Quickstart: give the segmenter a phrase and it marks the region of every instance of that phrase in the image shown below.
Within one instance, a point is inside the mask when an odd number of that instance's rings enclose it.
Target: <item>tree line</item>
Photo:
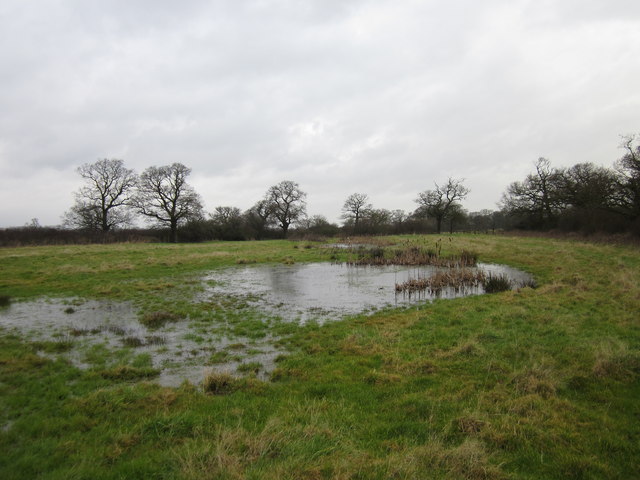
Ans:
[[[170,242],[177,242],[180,228],[192,237],[199,231],[198,237],[223,237],[227,239],[240,239],[248,236],[262,238],[270,227],[277,225],[285,238],[290,226],[306,217],[306,195],[295,182],[285,180],[269,188],[264,197],[243,215],[236,207],[218,207],[206,218],[201,197],[187,181],[192,169],[180,163],[163,166],[151,166],[138,175],[131,169],[126,168],[122,159],[101,159],[95,162],[82,165],[77,170],[85,183],[75,194],[75,204],[64,214],[63,225],[68,228],[106,233],[114,230],[131,228],[137,215],[144,217],[153,225],[168,229]]]
[[[287,236],[292,226],[299,232],[333,235],[339,233],[340,227],[327,221],[323,215],[307,216],[306,205],[306,194],[295,181],[285,180],[269,188],[263,197],[244,213],[237,207],[219,206],[206,216],[200,195],[186,182],[191,170],[181,163],[149,167],[139,175],[126,167],[121,159],[101,159],[95,162],[82,165],[77,170],[85,183],[75,194],[75,203],[64,215],[64,226],[73,229],[105,233],[130,227],[138,215],[148,219],[153,225],[169,229],[169,241],[176,242],[179,234],[182,241],[262,239]],[[345,200],[342,211],[343,224],[342,229],[348,233],[362,234],[401,233],[409,230],[425,231],[425,220],[432,218],[439,233],[444,221],[462,218],[464,212],[460,203],[469,192],[460,180],[450,178],[441,186],[435,183],[435,189],[421,192],[416,200],[418,207],[411,215],[399,210],[374,209],[368,200],[368,194],[354,193]]]
[[[589,163],[579,163],[567,168],[554,168],[547,158],[539,158],[535,164],[535,169],[524,180],[511,183],[502,197],[500,204],[501,210],[510,221],[509,227],[536,230],[557,229],[590,233],[598,231],[611,232],[630,232],[640,235],[640,135],[628,135],[622,137],[621,147],[625,154],[614,163],[614,168],[608,168]]]
[[[75,202],[63,217],[64,230],[80,232],[87,241],[100,241],[106,239],[159,239],[165,241],[243,240],[287,237],[293,231],[297,235],[364,235],[466,231],[481,232],[516,229],[581,231],[587,233],[599,231],[640,233],[640,134],[622,137],[623,156],[610,168],[582,162],[568,168],[554,168],[547,158],[538,158],[533,171],[522,180],[511,183],[503,194],[498,209],[468,212],[461,204],[470,192],[462,179],[450,178],[416,195],[416,210],[409,212],[374,207],[366,193],[353,193],[344,200],[341,217],[342,225],[331,223],[322,215],[307,216],[306,194],[295,181],[285,180],[268,188],[263,197],[245,212],[234,206],[219,206],[207,214],[200,196],[187,181],[192,169],[180,163],[163,166],[151,166],[138,175],[119,159],[103,159],[80,166],[77,171],[85,183],[75,194]],[[41,238],[45,231],[34,218],[31,224],[21,229],[36,238]],[[149,220],[150,229],[133,228],[138,217]],[[0,231],[0,244],[7,244],[10,228]],[[48,234],[68,241],[69,235],[47,229]]]

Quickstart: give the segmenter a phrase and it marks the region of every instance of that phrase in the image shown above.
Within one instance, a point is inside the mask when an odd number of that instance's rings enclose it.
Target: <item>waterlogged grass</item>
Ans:
[[[636,478],[640,469],[640,252],[631,248],[553,240],[481,236],[427,237],[382,238],[383,246],[441,248],[444,256],[465,250],[477,252],[479,261],[509,264],[534,274],[539,287],[450,300],[304,327],[272,321],[263,326],[235,301],[194,302],[198,283],[182,284],[206,270],[237,263],[327,260],[330,255],[346,261],[348,253],[279,242],[184,245],[130,245],[11,249],[0,250],[0,294],[19,299],[43,295],[127,299],[141,303],[144,312],[166,312],[198,320],[205,330],[223,322],[245,336],[275,335],[292,353],[279,357],[269,383],[254,378],[261,365],[247,358],[235,372],[215,371],[217,361],[249,349],[244,343],[211,353],[211,371],[203,385],[166,388],[156,385],[150,359],[131,348],[115,357],[96,345],[87,355],[88,370],[79,370],[57,356],[70,340],[36,344],[6,333],[0,341],[0,478],[369,479],[465,478],[470,479]]]

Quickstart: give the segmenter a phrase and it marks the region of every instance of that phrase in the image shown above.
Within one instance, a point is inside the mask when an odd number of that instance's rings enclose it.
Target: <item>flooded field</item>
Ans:
[[[395,286],[412,278],[426,278],[444,269],[430,266],[411,267],[395,266],[356,267],[329,263],[288,265],[267,265],[235,267],[213,272],[204,279],[210,284],[208,291],[217,294],[254,296],[253,304],[288,321],[304,321],[313,320],[322,323],[329,320],[388,307],[404,306],[440,298],[452,298],[485,293],[482,285],[464,288],[448,287],[436,293],[423,292],[411,294],[397,293]],[[504,275],[511,281],[513,288],[518,288],[532,281],[531,275],[505,265],[479,264],[476,269],[495,276]]]
[[[356,267],[325,263],[287,265],[258,265],[227,268],[213,271],[202,278],[204,289],[194,297],[194,307],[203,313],[195,318],[177,318],[153,328],[145,327],[135,304],[75,299],[42,299],[37,301],[13,303],[0,309],[0,326],[6,332],[23,336],[38,346],[38,342],[47,342],[37,352],[43,356],[60,355],[81,368],[91,368],[102,362],[122,362],[147,366],[160,372],[155,378],[160,384],[175,386],[186,380],[198,384],[211,369],[243,374],[250,373],[266,378],[273,369],[276,357],[286,352],[273,345],[277,339],[269,329],[276,322],[291,322],[301,324],[311,321],[322,323],[383,308],[405,306],[438,298],[451,298],[485,293],[482,285],[443,288],[436,292],[397,293],[395,286],[412,278],[426,278],[443,269],[435,267],[402,267],[394,266]],[[506,266],[481,264],[474,268],[488,275],[505,275],[515,289],[532,281],[528,274]],[[242,328],[232,322],[250,322],[250,327]]]
[[[208,322],[185,319],[167,323],[159,328],[151,329],[141,324],[134,306],[129,303],[73,299],[75,300],[46,299],[35,301],[14,303],[0,310],[0,325],[6,332],[21,335],[37,345],[47,342],[38,353],[44,356],[62,355],[79,368],[89,368],[101,363],[115,360],[147,365],[159,371],[156,381],[162,385],[176,386],[186,380],[196,384],[201,382],[207,371],[214,369],[232,372],[247,370],[247,366],[251,367],[259,377],[272,370],[275,357],[283,352],[272,347],[273,339],[266,337],[259,339],[238,336],[229,338]]]

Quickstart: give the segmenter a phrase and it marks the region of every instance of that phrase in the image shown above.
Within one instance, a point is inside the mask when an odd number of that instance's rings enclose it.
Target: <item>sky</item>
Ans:
[[[351,193],[367,193],[375,208],[415,210],[417,194],[455,177],[472,190],[462,206],[471,211],[495,208],[507,186],[530,173],[537,158],[547,157],[556,168],[586,162],[609,166],[622,155],[620,135],[640,132],[640,1],[634,0],[217,0],[0,0],[0,227],[23,226],[36,217],[41,225],[58,225],[82,184],[77,167],[104,158],[117,158],[136,171],[180,161],[192,169],[189,181],[202,197],[207,213],[219,206],[233,206],[245,210],[261,199],[270,186],[291,179],[307,194],[307,212],[338,223],[344,201]]]

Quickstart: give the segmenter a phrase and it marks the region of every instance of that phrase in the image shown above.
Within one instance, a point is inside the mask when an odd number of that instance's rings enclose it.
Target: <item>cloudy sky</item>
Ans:
[[[609,166],[621,155],[619,134],[640,132],[640,1],[636,0],[205,0],[0,0],[0,227],[22,225],[37,217],[42,225],[57,225],[81,184],[76,167],[101,158],[120,158],[138,173],[149,166],[180,162],[192,168],[191,182],[203,198],[208,212],[222,204],[247,209],[263,196],[268,187],[284,179],[295,180],[308,195],[308,211],[338,222],[344,199],[353,192],[367,193],[376,208],[414,210],[417,194],[450,177],[463,178],[471,192],[464,206],[469,210],[494,209],[508,183],[522,179],[541,155],[557,167],[586,161]]]

